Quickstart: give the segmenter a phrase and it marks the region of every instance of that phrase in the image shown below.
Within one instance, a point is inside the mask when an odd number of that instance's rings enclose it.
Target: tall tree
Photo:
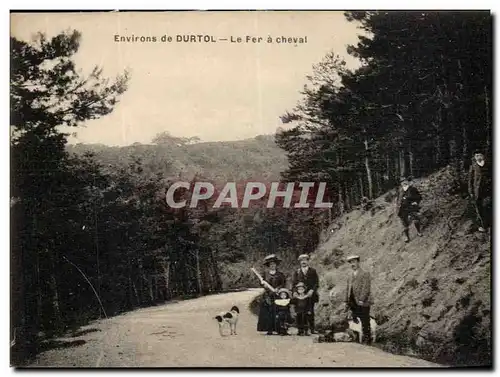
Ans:
[[[290,130],[280,132],[277,138],[278,145],[287,151],[291,166],[283,174],[288,180],[306,176],[330,177],[329,184],[337,189],[339,206],[348,208],[363,196],[374,197],[391,187],[403,176],[422,176],[450,163],[454,168],[457,185],[462,178],[472,150],[478,148],[491,155],[490,131],[491,45],[491,16],[485,12],[346,12],[346,19],[357,23],[364,32],[355,46],[348,46],[347,52],[361,61],[362,66],[351,72],[329,52],[324,61],[335,64],[322,64],[313,66],[313,74],[305,78],[310,82],[296,108],[282,116],[283,123],[296,122],[296,126]]]
[[[87,121],[109,114],[127,88],[128,76],[126,72],[111,83],[102,77],[102,69],[95,67],[88,77],[83,77],[77,72],[72,58],[79,48],[81,37],[80,32],[75,31],[60,34],[49,39],[41,33],[33,44],[11,37],[11,148],[12,152],[11,195],[18,202],[12,212],[14,223],[19,222],[14,238],[12,254],[14,268],[12,276],[15,294],[25,299],[14,299],[12,309],[14,326],[19,328],[20,339],[24,340],[28,348],[34,346],[34,336],[42,327],[42,322],[56,325],[60,319],[60,307],[59,298],[60,284],[55,273],[60,263],[59,255],[56,251],[61,245],[54,244],[63,241],[58,228],[49,226],[53,221],[65,218],[65,205],[68,200],[66,186],[75,184],[67,177],[71,172],[68,156],[64,149],[67,134],[61,132],[59,126],[76,127]],[[44,281],[48,282],[45,287],[50,293],[49,310],[40,313],[44,304],[40,298]],[[47,312],[51,313],[49,318],[44,318]]]

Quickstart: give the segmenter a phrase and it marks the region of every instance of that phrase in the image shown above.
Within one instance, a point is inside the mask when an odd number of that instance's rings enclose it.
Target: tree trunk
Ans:
[[[350,197],[349,201],[351,204],[351,208],[355,205],[356,201],[355,203],[354,190],[354,185],[352,184],[351,183],[349,191],[350,195]]]
[[[345,204],[344,199],[344,191],[342,185],[343,177],[341,173],[339,173],[338,178],[338,200],[339,216],[343,215],[344,211]],[[340,153],[336,153],[336,160],[337,166],[340,166],[341,162],[340,155]]]
[[[468,139],[467,130],[464,124],[462,124],[462,157],[460,162],[460,166],[461,176],[465,177],[468,158],[469,153],[468,146]]]
[[[413,158],[414,158],[412,149],[411,140],[410,138],[408,147],[409,165],[409,175],[413,177],[414,175],[414,171],[413,166],[414,168],[414,162]]]
[[[20,245],[20,233],[17,227],[20,223],[24,223],[25,219],[24,212],[25,208],[22,201],[14,205],[19,207],[15,208],[11,208],[11,242],[10,259],[11,267],[10,282],[11,286],[10,293],[10,303],[11,301],[10,312],[11,336],[10,341],[14,340],[15,334],[15,347],[11,347],[10,360],[11,365],[18,366],[24,357],[23,350],[26,340],[24,335],[25,315],[25,293],[25,279],[26,267],[24,259],[24,254],[26,253]],[[13,221],[14,218],[19,221]],[[25,236],[29,237],[29,233]]]
[[[365,138],[364,142],[365,148],[365,165],[367,177],[368,186],[368,190],[369,200],[373,199],[373,190],[372,175],[369,162],[369,154],[368,141],[366,137]]]
[[[343,215],[344,211],[344,198],[342,186],[341,182],[339,179],[338,186],[338,215],[341,216]]]
[[[43,300],[42,289],[41,285],[42,281],[40,273],[40,258],[38,250],[36,252],[36,260],[35,264],[36,274],[36,293],[37,313],[41,316],[42,316],[43,310]]]
[[[490,114],[490,104],[487,86],[485,84],[484,89],[485,100],[486,126],[486,143],[488,154],[491,149],[491,135]]]
[[[167,260],[164,272],[165,283],[166,299],[170,299],[172,295],[171,291],[170,272],[170,266],[171,262]]]
[[[442,110],[440,106],[437,112],[437,122],[434,123],[436,132],[435,143],[435,167],[441,167],[443,163],[442,148],[442,135],[441,131],[442,117]]]
[[[376,171],[375,174],[376,181],[377,185],[377,189],[375,192],[375,196],[377,197],[383,192],[382,185],[383,187],[382,178],[380,172]]]
[[[131,279],[133,291],[135,296],[136,301],[136,305],[140,307],[141,301],[139,297],[137,289],[134,281]]]
[[[405,178],[406,176],[406,165],[405,167],[406,161],[405,163],[404,149],[400,149],[399,152],[399,162],[400,178]]]
[[[455,179],[458,180],[460,176],[460,164],[458,156],[458,152],[456,136],[456,132],[454,128],[452,128],[451,132],[451,136],[448,143],[449,147],[450,162],[453,167],[453,171],[455,176]]]
[[[459,178],[461,182],[463,177],[465,177],[465,169],[468,151],[468,140],[466,127],[465,127],[462,114],[459,114],[455,119],[462,119],[461,122],[461,157],[458,156],[458,149],[457,152],[457,157],[458,161],[457,162],[459,173]],[[460,82],[465,85],[462,72],[462,67],[461,60],[457,58],[457,63],[459,78]],[[458,85],[457,88],[457,93],[455,93],[459,101],[463,99],[462,91]],[[463,112],[460,107],[459,111]]]
[[[133,283],[132,274],[132,267],[130,258],[128,258],[128,275],[129,295],[129,299],[131,308],[140,304],[136,287],[134,281]],[[134,303],[134,297],[135,299],[135,306]]]
[[[148,289],[150,301],[152,303],[156,302],[157,298],[157,289],[156,278],[153,274],[148,280]]]
[[[387,153],[386,156],[386,171],[384,175],[384,185],[388,183],[387,182],[391,180],[392,174],[391,170],[390,169],[390,160],[389,153]]]
[[[56,276],[55,256],[48,250],[46,250],[47,255],[50,260],[50,270],[49,275],[50,273],[49,281],[50,295],[52,311],[52,320],[55,328],[61,326],[61,315],[59,302],[58,287]],[[60,328],[56,328],[56,330],[60,330]]]
[[[202,295],[202,279],[200,267],[200,262],[199,249],[197,246],[196,251],[196,273],[198,294]]]
[[[345,199],[344,200],[344,207],[345,211],[350,211],[351,207],[351,202],[349,192],[346,188],[346,182],[344,182],[343,185],[343,190]]]
[[[361,198],[362,197],[366,196],[364,194],[363,182],[362,175],[360,174],[358,174],[358,178],[359,184]]]
[[[398,152],[397,156],[395,153],[394,158],[394,169],[395,173],[394,176],[394,180],[397,181],[402,175],[401,174],[401,160]],[[396,183],[398,182],[394,182]]]

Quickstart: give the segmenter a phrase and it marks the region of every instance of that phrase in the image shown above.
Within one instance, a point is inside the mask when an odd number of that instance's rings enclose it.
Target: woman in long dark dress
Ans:
[[[264,286],[265,290],[261,302],[258,320],[257,329],[258,332],[266,331],[267,335],[272,335],[273,333],[278,331],[276,321],[276,311],[274,301],[277,297],[275,292],[273,292]],[[276,291],[281,288],[285,287],[286,283],[286,276],[281,272],[277,270],[277,267],[281,261],[278,257],[273,254],[268,256],[264,260],[264,265],[269,269],[263,273],[264,280],[272,286]]]

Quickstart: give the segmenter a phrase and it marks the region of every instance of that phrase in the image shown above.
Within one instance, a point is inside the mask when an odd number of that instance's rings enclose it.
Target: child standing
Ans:
[[[297,321],[298,335],[301,336],[305,335],[309,335],[308,330],[309,317],[311,314],[311,306],[312,304],[310,296],[306,294],[306,287],[303,282],[299,282],[296,286],[296,292],[294,295],[292,304],[294,305]]]

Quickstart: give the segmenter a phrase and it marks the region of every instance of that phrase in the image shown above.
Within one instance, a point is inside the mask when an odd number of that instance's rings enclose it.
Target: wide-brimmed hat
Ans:
[[[308,254],[301,254],[300,256],[299,254],[298,261],[301,261],[303,259],[309,260],[310,258]]]
[[[359,255],[351,255],[347,257],[346,260],[348,262],[352,260],[358,260],[359,262],[360,258]]]
[[[280,288],[277,292],[278,296],[283,292],[287,293],[288,297],[291,297],[292,295],[291,291],[286,288]]]
[[[267,266],[272,262],[274,262],[277,264],[281,263],[281,259],[274,254],[270,254],[264,258],[264,260],[263,264]]]

